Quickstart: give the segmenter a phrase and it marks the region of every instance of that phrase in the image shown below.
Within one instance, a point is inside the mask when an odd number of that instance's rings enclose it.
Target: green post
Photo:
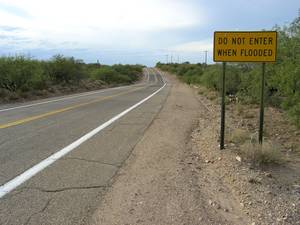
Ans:
[[[259,143],[262,144],[263,140],[263,132],[264,116],[264,99],[265,77],[265,63],[263,63],[262,66],[262,71],[261,88],[261,97],[260,108],[260,112],[259,129]]]
[[[220,140],[220,148],[221,150],[225,148],[224,146],[225,128],[225,78],[226,66],[226,62],[223,62],[223,66],[222,81],[222,93],[221,110],[221,123]]]

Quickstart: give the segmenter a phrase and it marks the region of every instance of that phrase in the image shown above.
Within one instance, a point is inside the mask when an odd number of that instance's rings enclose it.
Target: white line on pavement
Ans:
[[[112,118],[98,127],[86,134],[74,142],[45,159],[24,172],[11,180],[0,187],[0,198],[1,198],[31,178],[44,169],[76,148],[83,143],[91,138],[102,130],[110,125],[125,115],[145,102],[161,91],[166,85],[166,82],[162,87],[150,95],[134,105],[117,115]]]

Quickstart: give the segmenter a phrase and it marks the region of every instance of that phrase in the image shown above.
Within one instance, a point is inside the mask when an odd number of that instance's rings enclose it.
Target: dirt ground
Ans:
[[[290,177],[289,183],[283,182],[276,173],[255,168],[244,162],[236,160],[237,152],[228,145],[225,151],[220,151],[218,147],[219,117],[219,105],[198,94],[197,90],[177,81],[175,76],[166,75],[173,87],[172,88],[164,106],[144,135],[143,139],[137,144],[132,154],[118,173],[107,192],[101,204],[89,224],[117,225],[150,224],[161,225],[215,225],[220,224],[237,225],[300,224],[300,215],[299,211],[300,195],[299,177],[297,173]],[[230,123],[235,124],[234,120],[229,118]],[[283,167],[287,171],[291,167]],[[281,166],[276,168],[281,171]]]

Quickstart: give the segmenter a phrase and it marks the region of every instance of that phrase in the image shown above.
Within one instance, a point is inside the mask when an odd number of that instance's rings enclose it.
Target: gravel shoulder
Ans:
[[[97,225],[122,224],[127,225],[131,224],[183,225],[215,225],[219,224],[238,225],[263,225],[267,224],[282,225],[293,225],[300,224],[300,197],[299,174],[288,165],[300,165],[295,161],[280,167],[260,169],[255,168],[242,160],[237,160],[236,146],[228,143],[225,151],[220,151],[218,146],[220,113],[218,104],[204,96],[198,94],[198,90],[190,87],[180,82],[173,76],[165,74],[172,86],[165,104],[141,139],[124,165],[113,180],[112,185],[106,193],[101,204],[92,217],[90,224]],[[227,126],[232,127],[238,122],[232,118],[233,113],[229,111]],[[290,178],[287,182],[283,177]]]
[[[222,208],[212,200],[215,186],[208,180],[199,183],[198,175],[203,166],[198,153],[194,151],[191,140],[191,132],[197,128],[199,113],[206,110],[196,98],[192,89],[176,80],[174,76],[168,76],[172,88],[164,106],[144,135],[143,139],[138,143],[124,166],[118,173],[111,187],[106,194],[99,208],[95,213],[90,224],[158,224],[164,225],[187,224],[246,224],[250,222],[246,214],[242,212],[236,200],[224,194],[217,196],[225,197],[226,207]]]

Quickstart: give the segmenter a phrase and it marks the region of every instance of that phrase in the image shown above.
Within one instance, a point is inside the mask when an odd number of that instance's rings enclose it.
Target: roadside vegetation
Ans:
[[[66,57],[61,55],[57,55],[46,61],[42,61],[23,56],[5,57],[0,57],[0,102],[6,102],[24,99],[30,99],[45,96],[76,92],[120,85],[133,83],[139,80],[142,73],[142,66],[138,65],[114,65],[112,66],[96,64],[86,64],[81,60],[70,57]]]
[[[299,140],[300,116],[300,17],[293,21],[290,25],[282,27],[276,26],[273,28],[278,31],[278,55],[276,63],[266,65],[266,87],[265,100],[267,108],[267,113],[272,113],[272,124],[279,126],[270,128],[266,121],[264,136],[267,138],[263,146],[257,144],[257,122],[260,97],[260,86],[262,67],[260,63],[234,63],[228,64],[226,72],[226,97],[227,107],[232,117],[231,119],[235,121],[235,125],[227,131],[227,143],[231,146],[235,146],[237,153],[247,160],[255,164],[283,163],[285,158],[281,152],[288,154],[289,150],[297,153],[300,144]],[[163,70],[177,75],[180,79],[188,84],[197,86],[199,94],[203,94],[210,100],[217,100],[220,92],[221,84],[222,64],[216,64],[209,65],[201,64],[191,64],[188,62],[181,64],[167,64],[157,63],[157,67]],[[282,113],[285,122],[280,120],[281,116],[274,112],[273,108]],[[246,128],[238,124],[247,124]],[[288,125],[293,123],[295,126]]]
[[[300,17],[297,17],[290,25],[282,27],[276,26],[273,29],[278,31],[278,55],[276,63],[272,64],[267,64],[266,68],[266,100],[269,105],[285,110],[290,119],[300,128]],[[228,64],[226,72],[226,93],[229,99],[233,96],[238,99],[241,104],[258,104],[260,100],[261,63],[240,63],[238,64]],[[166,64],[158,63],[157,67],[161,69],[178,75],[180,79],[189,84],[200,84],[210,90],[220,91],[220,77],[223,65],[219,64],[208,65],[202,64],[190,64],[187,62],[182,64]]]

